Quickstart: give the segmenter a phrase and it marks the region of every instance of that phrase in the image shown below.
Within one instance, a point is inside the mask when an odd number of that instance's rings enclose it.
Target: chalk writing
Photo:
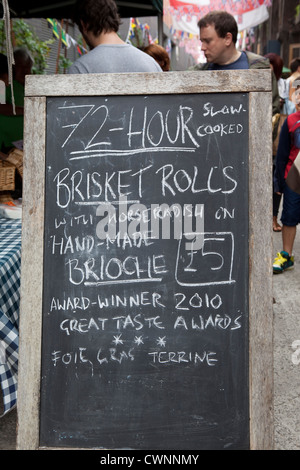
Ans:
[[[70,351],[66,352],[58,351],[53,351],[51,359],[54,367],[64,366],[85,366],[84,370],[88,370],[92,377],[96,373],[96,369],[100,366],[104,367],[111,361],[121,364],[127,361],[134,361],[135,357],[134,349],[126,350],[122,349],[118,351],[114,346],[106,350],[98,349],[97,353],[95,358],[91,359],[89,353],[86,348],[79,347],[76,351]],[[177,365],[183,365],[189,363],[200,366],[215,367],[218,360],[215,352],[207,351],[199,352],[173,351],[156,351],[148,353],[151,363],[156,364],[166,364],[171,363]],[[115,336],[113,343],[117,345],[123,344],[119,336]],[[157,342],[161,346],[165,346],[165,342],[163,338],[159,338]],[[78,368],[76,367],[75,372],[78,373]],[[140,340],[139,344],[143,343]]]
[[[205,408],[208,397],[214,396],[216,416],[221,416],[224,409],[238,409],[232,389],[231,366],[240,380],[248,380],[243,361],[247,340],[247,324],[248,306],[246,292],[248,269],[248,96],[238,94],[233,96],[184,95],[162,99],[158,96],[50,98],[47,103],[47,136],[47,145],[44,265],[45,289],[43,304],[43,326],[42,407],[59,422],[64,413],[51,409],[51,401],[47,400],[49,388],[57,387],[72,412],[71,421],[84,422],[86,427],[95,410],[100,410],[98,423],[110,422],[113,430],[118,428],[114,418],[115,409],[122,424],[133,414],[159,423],[168,405],[185,409],[189,408],[188,416],[199,413],[199,402]],[[72,408],[73,397],[78,397],[79,405]],[[65,425],[60,423],[61,435]],[[173,400],[172,394],[181,396]],[[165,421],[172,423],[170,415]]]
[[[236,220],[238,203],[235,194],[239,186],[237,166],[242,164],[238,159],[220,165],[223,155],[220,142],[235,134],[240,135],[245,133],[247,109],[245,103],[215,105],[210,99],[199,106],[181,104],[154,110],[149,102],[144,106],[127,106],[118,110],[107,97],[99,104],[65,104],[55,107],[61,131],[57,144],[65,156],[59,165],[49,165],[49,189],[54,196],[55,214],[46,245],[52,257],[61,257],[64,277],[69,285],[80,289],[78,295],[52,295],[49,299],[48,309],[52,316],[57,312],[87,313],[84,317],[64,318],[59,321],[59,331],[69,337],[74,334],[87,335],[91,333],[109,334],[116,347],[128,340],[118,332],[132,330],[136,332],[151,328],[167,330],[156,345],[165,345],[169,332],[186,331],[203,332],[210,328],[237,331],[243,326],[242,315],[239,309],[229,313],[220,293],[207,291],[175,291],[171,297],[155,289],[135,292],[133,287],[150,283],[158,286],[172,278],[179,287],[200,289],[235,284],[234,272],[236,232],[221,230],[224,221]],[[129,285],[129,292],[121,295],[113,292],[106,294],[81,290]],[[173,248],[172,263],[161,243],[161,239],[177,240]],[[165,316],[142,313],[138,308],[173,312],[171,319],[166,320]],[[145,336],[136,336],[130,340],[130,344],[148,344]],[[152,363],[159,364],[163,362],[154,351],[147,354]],[[208,231],[213,219],[219,222],[218,230]],[[127,167],[127,161],[140,160],[141,165]],[[211,157],[212,139],[216,145],[216,157]],[[154,195],[148,181],[155,182],[156,191]],[[216,208],[211,211],[209,206],[216,197]],[[202,204],[194,203],[201,194],[204,198]],[[97,312],[112,311],[116,313],[102,316]],[[176,361],[172,355],[171,363],[185,363],[184,359]],[[184,203],[174,201],[177,197],[184,198]],[[164,156],[163,160],[156,157],[157,152]],[[190,242],[183,245],[183,236]],[[107,159],[114,164],[107,166]],[[228,115],[234,120],[228,122]],[[199,165],[201,160],[208,163]]]

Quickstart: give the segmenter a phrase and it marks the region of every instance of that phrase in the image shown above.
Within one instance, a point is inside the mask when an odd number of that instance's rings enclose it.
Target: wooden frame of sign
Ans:
[[[159,95],[161,102],[165,97],[168,101],[179,95],[186,97],[205,94],[206,100],[201,115],[212,117],[231,115],[233,120],[239,112],[237,104],[232,112],[227,105],[220,109],[211,105],[214,97],[222,96],[227,104],[233,96],[245,97],[248,108],[248,133],[246,137],[249,153],[248,187],[249,216],[248,261],[247,300],[249,312],[247,328],[248,332],[248,362],[245,366],[248,374],[249,433],[249,449],[273,449],[273,401],[272,270],[272,208],[272,164],[271,117],[272,111],[271,75],[269,70],[243,70],[227,72],[175,72],[160,74],[111,74],[71,76],[29,76],[26,80],[24,146],[24,171],[21,296],[18,401],[18,422],[17,449],[57,448],[59,446],[40,443],[40,427],[43,414],[40,410],[42,374],[41,370],[43,343],[47,338],[42,333],[43,292],[53,281],[44,271],[44,259],[45,207],[45,175],[47,171],[45,162],[47,135],[47,99],[52,98],[86,97],[90,100],[94,97],[135,97]],[[151,352],[155,367],[165,367],[165,362],[173,362],[181,375],[178,357],[174,353],[164,356]],[[191,114],[188,110],[176,123],[186,129],[180,133],[182,140],[191,138],[190,126]],[[234,133],[233,140],[239,139],[236,123],[225,130]],[[207,127],[207,133],[221,131],[216,123],[214,127]],[[198,126],[196,137],[204,135],[204,126]],[[227,171],[227,183],[235,181],[233,175]],[[100,448],[113,448],[107,443],[99,442]],[[244,387],[239,381],[241,377],[236,377],[237,387]],[[183,322],[183,317],[177,316],[177,327],[181,326],[178,319]],[[182,355],[181,363],[192,359],[190,354],[184,360]],[[149,448],[146,439],[140,448]],[[185,104],[180,109],[190,110],[189,105]],[[79,444],[75,442],[73,448],[86,447]],[[157,146],[157,140],[152,137],[153,146]],[[163,113],[155,115],[159,120]],[[84,355],[82,362],[89,361]],[[67,369],[68,355],[64,365]],[[241,218],[237,223],[242,227]],[[92,448],[99,447],[93,442]],[[236,326],[241,324],[236,318]],[[185,322],[183,330],[188,328]],[[62,438],[62,447],[66,441]],[[134,442],[131,448],[137,448]],[[194,448],[186,444],[187,449]],[[117,335],[114,339],[116,345]]]

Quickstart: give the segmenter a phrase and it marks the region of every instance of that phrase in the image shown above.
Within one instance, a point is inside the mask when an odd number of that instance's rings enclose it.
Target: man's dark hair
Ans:
[[[103,32],[117,32],[121,23],[117,6],[113,0],[77,0],[74,11],[73,20],[78,26],[82,33],[82,29],[81,20],[89,32],[90,31],[96,36],[100,35]]]
[[[224,38],[228,32],[232,34],[232,39],[234,44],[237,42],[238,28],[235,18],[232,15],[225,11],[212,11],[199,20],[198,25],[199,29],[203,27],[207,27],[208,26],[213,25],[219,37]]]

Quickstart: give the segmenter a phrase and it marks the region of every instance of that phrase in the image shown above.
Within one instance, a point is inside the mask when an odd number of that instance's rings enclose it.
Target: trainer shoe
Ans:
[[[294,256],[289,256],[287,252],[283,251],[279,252],[281,253],[277,253],[277,256],[274,261],[273,266],[273,273],[275,274],[284,272],[285,270],[293,268],[294,264]]]

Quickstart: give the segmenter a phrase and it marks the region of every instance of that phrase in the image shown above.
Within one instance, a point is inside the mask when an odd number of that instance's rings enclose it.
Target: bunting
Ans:
[[[146,23],[144,24],[140,22],[138,18],[130,18],[128,34],[127,35],[126,42],[134,45],[140,48],[144,47],[152,43],[158,43],[158,39],[151,36],[150,30],[150,26]],[[67,33],[66,33],[57,20],[51,18],[47,18],[48,26],[52,28],[53,35],[56,39],[60,40],[65,47],[69,48],[73,45],[75,47],[79,56],[84,54],[88,51],[73,38]]]
[[[56,39],[60,40],[61,38],[62,45],[68,48],[72,46],[74,46],[80,56],[86,53],[88,51],[67,33],[65,31],[61,26],[59,22],[55,19],[49,18],[47,18],[48,26],[52,28],[53,35]]]
[[[55,19],[47,18],[48,23],[52,26],[52,28],[53,36],[58,39],[61,39],[62,44],[67,47],[69,47],[69,44],[67,40],[67,35],[65,31],[64,30]],[[60,32],[59,30],[60,27]]]
[[[204,16],[211,11],[216,10],[220,10],[227,11],[235,17],[240,31],[256,26],[269,18],[267,7],[272,6],[272,0],[192,0],[188,1],[182,0],[164,0],[164,16],[171,18],[173,29],[187,32],[196,35],[199,33],[197,24],[200,18]]]
[[[140,22],[138,18],[130,18],[129,29],[127,37],[126,42],[132,44],[137,47],[141,48],[145,47],[149,44],[158,42],[157,38],[153,39],[150,32],[150,28],[147,23],[143,24]]]

